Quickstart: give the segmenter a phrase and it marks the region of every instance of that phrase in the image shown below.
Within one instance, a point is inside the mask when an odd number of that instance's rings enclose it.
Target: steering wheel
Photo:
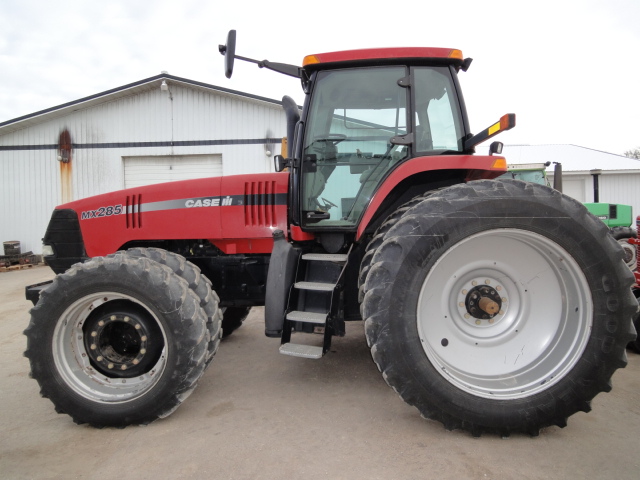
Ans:
[[[335,207],[337,208],[338,206],[330,201],[323,197],[321,197],[321,198],[325,204],[325,208],[328,204],[331,207]]]

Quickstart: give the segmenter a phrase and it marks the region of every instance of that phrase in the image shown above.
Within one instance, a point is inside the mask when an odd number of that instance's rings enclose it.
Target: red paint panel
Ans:
[[[275,173],[271,174],[219,177],[173,182],[118,191],[65,204],[58,207],[72,209],[77,212],[87,254],[92,257],[105,255],[116,251],[129,241],[138,240],[207,239],[227,253],[270,253],[273,243],[271,232],[278,228],[286,231],[287,221],[287,205],[288,173]],[[244,205],[251,202],[251,209],[248,213]],[[247,195],[246,184],[253,194]]]
[[[279,229],[287,233],[287,209],[289,174],[285,172],[255,175],[230,176],[222,178],[221,196],[234,195],[234,192],[244,192],[244,197],[241,205],[227,207],[221,227],[222,233],[218,240],[212,241],[216,246],[226,253],[270,253],[273,247],[272,232]]]
[[[306,232],[302,231],[301,227],[293,225],[290,225],[291,239],[297,241],[309,241],[315,239],[315,234],[310,232]]]
[[[443,48],[413,47],[401,47],[399,48],[388,48],[366,49],[332,52],[311,55],[308,57],[315,57],[319,63],[326,63],[343,62],[367,60],[386,59],[417,58],[432,58],[445,59],[450,58],[455,49]],[[462,59],[456,58],[452,58],[452,62],[458,62]]]
[[[492,179],[504,173],[506,169],[492,167],[497,159],[504,159],[504,157],[494,156],[457,155],[450,156],[416,157],[400,165],[383,183],[373,196],[367,208],[357,231],[357,240],[361,237],[372,218],[388,194],[403,180],[417,173],[434,170],[455,170],[460,169],[468,171],[466,181],[481,179]]]

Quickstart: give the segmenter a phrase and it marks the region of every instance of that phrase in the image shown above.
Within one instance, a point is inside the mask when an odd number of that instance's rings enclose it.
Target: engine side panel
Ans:
[[[269,253],[273,247],[272,232],[277,229],[287,231],[287,207],[288,173],[270,173],[209,178],[174,182],[135,188],[100,195],[61,205],[56,209],[71,209],[77,212],[86,253],[90,257],[106,255],[116,251],[127,242],[141,240],[207,239],[225,253]]]

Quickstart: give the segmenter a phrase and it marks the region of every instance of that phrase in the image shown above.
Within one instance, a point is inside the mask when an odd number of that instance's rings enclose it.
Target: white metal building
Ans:
[[[56,205],[98,194],[139,185],[192,178],[273,171],[273,155],[280,153],[280,141],[286,134],[286,122],[281,102],[182,78],[163,73],[159,75],[19,118],[0,123],[0,242],[19,241],[23,252],[41,253],[41,240],[53,209]]]
[[[553,183],[554,162],[562,163],[563,177],[563,192],[583,203],[594,201],[594,182],[593,175],[598,173],[599,195],[599,201],[603,203],[613,203],[631,205],[634,217],[640,214],[640,161],[622,156],[578,146],[565,144],[566,145],[505,145],[502,154],[509,164],[542,163],[551,162],[547,169],[547,174]]]

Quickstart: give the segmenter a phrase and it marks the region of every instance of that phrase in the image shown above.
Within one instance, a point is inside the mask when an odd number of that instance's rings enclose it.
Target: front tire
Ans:
[[[221,325],[222,319],[222,312],[219,306],[219,298],[212,288],[211,281],[201,272],[200,268],[181,255],[159,248],[151,248],[137,247],[128,250],[124,253],[131,256],[148,258],[162,265],[168,266],[175,274],[187,281],[191,290],[198,296],[201,306],[207,317],[207,326],[210,336],[206,365],[210,365],[217,351],[222,337]]]
[[[417,407],[423,416],[442,422],[447,429],[466,429],[477,435],[491,431],[505,436],[517,431],[536,435],[540,428],[551,425],[565,426],[567,417],[578,411],[589,411],[591,399],[599,392],[610,390],[610,377],[616,369],[626,364],[625,344],[632,338],[631,316],[637,307],[630,290],[632,276],[621,260],[623,255],[604,225],[577,202],[543,186],[508,180],[473,182],[443,190],[409,209],[386,234],[375,252],[365,280],[362,310],[367,338],[374,359],[388,384],[408,403]]]
[[[251,307],[226,307],[223,312],[222,327],[222,338],[227,338],[233,332],[239,328],[250,313]]]
[[[99,257],[72,267],[65,273],[57,276],[31,311],[31,321],[24,333],[27,337],[26,357],[30,360],[32,377],[40,384],[42,396],[53,402],[57,412],[69,414],[76,423],[88,423],[96,427],[114,426],[123,427],[132,424],[145,424],[170,414],[190,395],[204,371],[209,337],[205,315],[200,306],[198,297],[190,290],[188,284],[166,267],[145,258],[134,258],[122,253],[105,258]]]

